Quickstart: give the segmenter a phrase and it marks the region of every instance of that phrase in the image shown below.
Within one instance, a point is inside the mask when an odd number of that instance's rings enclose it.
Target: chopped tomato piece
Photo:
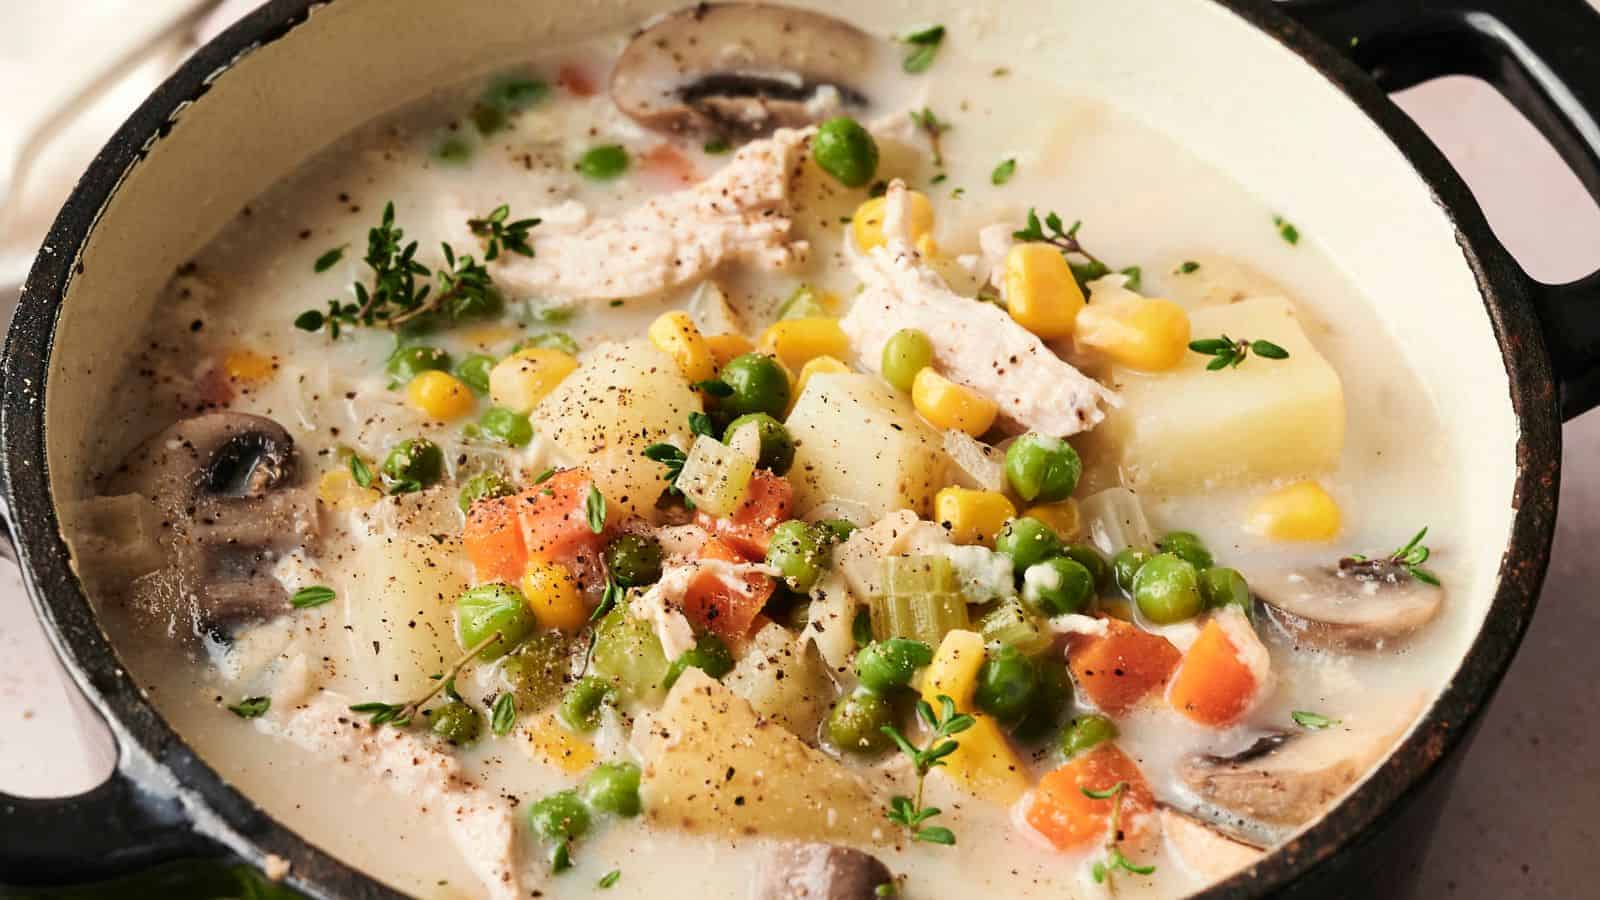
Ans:
[[[759,468],[752,476],[744,499],[729,517],[716,518],[704,513],[697,513],[697,523],[735,548],[746,558],[752,560],[763,560],[773,533],[777,526],[789,518],[793,492],[788,480]]]
[[[557,75],[557,83],[563,88],[577,97],[589,97],[594,95],[597,90],[594,78],[585,69],[574,63],[566,63],[559,67]]]
[[[669,143],[660,143],[639,158],[641,170],[651,177],[659,178],[666,189],[675,189],[691,185],[699,181],[699,173],[693,161],[675,146]]]
[[[1100,710],[1112,715],[1121,714],[1148,695],[1163,688],[1181,659],[1180,651],[1166,639],[1116,619],[1103,619],[1108,624],[1105,636],[1077,634],[1071,636],[1068,645],[1068,663],[1076,684]]]
[[[1085,789],[1098,793],[1108,792],[1120,782],[1127,785],[1121,792],[1118,826],[1124,840],[1136,839],[1146,827],[1146,817],[1155,809],[1154,797],[1137,764],[1115,745],[1109,742],[1099,745],[1045,775],[1038,784],[1025,812],[1027,823],[1060,850],[1083,849],[1106,838],[1116,798],[1095,799],[1084,793]]]
[[[529,559],[580,565],[597,560],[605,542],[604,535],[595,533],[588,524],[587,502],[591,480],[587,471],[579,467],[557,473],[545,482],[511,496],[478,501],[470,511],[463,540],[478,581],[515,581],[523,576]]]
[[[1252,708],[1260,693],[1259,689],[1268,664],[1267,653],[1244,616],[1236,610],[1224,609],[1211,619],[1185,654],[1168,690],[1168,700],[1172,707],[1192,721],[1212,727],[1225,727],[1236,722]]]
[[[695,574],[686,591],[683,602],[683,614],[698,628],[710,631],[730,644],[738,644],[746,638],[753,623],[775,591],[776,583],[771,577],[757,573],[744,574],[742,585],[730,584],[717,574],[706,570]],[[741,564],[746,561],[735,548],[714,536],[704,544],[699,553],[700,558]]]

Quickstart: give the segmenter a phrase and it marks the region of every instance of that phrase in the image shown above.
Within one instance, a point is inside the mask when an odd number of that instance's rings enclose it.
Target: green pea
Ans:
[[[577,167],[580,173],[586,177],[596,180],[609,180],[619,177],[627,170],[630,160],[626,149],[619,145],[604,145],[587,150],[580,158]]]
[[[1040,657],[1033,662],[1038,674],[1038,685],[1032,706],[1026,716],[1012,728],[1012,733],[1021,740],[1035,740],[1055,732],[1064,715],[1070,710],[1073,691],[1070,675],[1065,664],[1057,659]]]
[[[457,364],[454,370],[456,377],[477,393],[486,395],[489,391],[489,374],[497,362],[493,357],[482,354],[471,354]]]
[[[979,708],[1003,722],[1019,721],[1031,708],[1039,683],[1038,673],[1031,660],[1013,647],[1002,646],[991,654],[980,669],[976,691],[976,701]]]
[[[443,451],[431,441],[424,438],[416,438],[403,441],[390,450],[380,467],[389,493],[407,493],[427,488],[438,482],[442,476],[444,468]]]
[[[1199,576],[1199,585],[1206,607],[1210,609],[1220,609],[1230,605],[1238,607],[1249,618],[1253,620],[1254,606],[1247,581],[1239,571],[1226,567],[1214,567],[1201,572]]]
[[[1117,553],[1111,562],[1116,585],[1124,592],[1131,596],[1133,589],[1134,578],[1139,569],[1150,559],[1152,554],[1148,551],[1131,547],[1128,547]]]
[[[493,634],[500,634],[500,639],[487,645],[479,654],[479,659],[489,661],[504,655],[534,632],[537,622],[522,593],[510,585],[496,582],[475,586],[464,591],[456,600],[457,637],[462,648],[471,648],[486,640]]]
[[[893,708],[889,701],[881,696],[865,690],[860,690],[839,697],[832,709],[826,723],[827,738],[839,751],[862,755],[879,754],[893,745],[892,739],[882,731],[883,726],[892,724]]]
[[[861,685],[871,691],[882,694],[900,688],[909,686],[917,669],[930,664],[933,658],[933,650],[923,642],[902,638],[892,638],[869,644],[858,652],[855,662],[856,669]]]
[[[1063,555],[1085,567],[1093,578],[1093,585],[1097,594],[1103,592],[1111,585],[1113,576],[1111,564],[1094,548],[1085,544],[1072,544],[1064,548]]]
[[[620,605],[604,617],[596,627],[591,665],[595,673],[608,679],[630,698],[640,702],[653,702],[661,694],[670,666],[654,629],[648,621],[631,615]]]
[[[819,125],[812,142],[812,154],[819,166],[846,187],[860,187],[870,182],[876,173],[879,157],[878,148],[871,134],[861,125],[849,117],[840,116],[825,121]]]
[[[449,701],[431,711],[431,731],[453,745],[464,746],[472,743],[479,735],[481,728],[481,717],[471,706],[461,701]]]
[[[574,356],[579,354],[580,348],[577,342],[569,334],[559,331],[546,331],[528,337],[517,342],[513,348],[513,353],[519,350],[530,348],[544,348],[560,350]]]
[[[586,732],[594,730],[600,724],[600,709],[603,704],[616,702],[616,689],[612,682],[602,677],[589,675],[581,678],[568,689],[561,699],[557,714],[562,724],[573,731]]]
[[[720,679],[733,669],[734,663],[732,655],[724,642],[714,634],[706,633],[697,638],[695,645],[671,663],[664,681],[664,687],[670,689],[683,672],[691,667],[700,669],[712,678]]]
[[[1022,597],[1025,604],[1038,615],[1050,617],[1072,613],[1083,613],[1088,609],[1096,595],[1093,576],[1082,564],[1068,557],[1062,556],[1049,559],[1031,566],[1024,572]]]
[[[548,795],[531,805],[529,812],[530,825],[537,836],[546,841],[569,841],[582,836],[590,828],[590,815],[576,790],[568,789]]]
[[[827,551],[829,543],[827,530],[798,520],[789,520],[780,524],[774,529],[767,551],[766,562],[777,569],[788,585],[796,591],[809,592],[825,571],[828,561]]]
[[[1082,464],[1079,455],[1072,446],[1060,438],[1029,432],[1016,440],[1008,447],[1005,456],[1005,469],[1008,481],[1016,495],[1030,502],[1054,502],[1066,499],[1075,489],[1082,472]]]
[[[734,418],[755,413],[765,413],[776,418],[785,414],[790,398],[790,385],[786,372],[774,358],[758,353],[748,353],[730,360],[722,369],[718,378],[732,388],[732,395],[720,399],[720,407],[724,414]]]
[[[1154,556],[1139,569],[1133,580],[1133,597],[1144,617],[1157,624],[1168,624],[1188,619],[1199,613],[1203,607],[1196,569],[1191,563],[1173,554],[1162,553]]]
[[[1158,550],[1175,555],[1189,562],[1199,570],[1210,569],[1214,564],[1214,558],[1199,537],[1194,532],[1177,531],[1166,534],[1158,543]]]
[[[586,778],[581,789],[582,797],[589,807],[595,810],[627,818],[636,816],[642,811],[639,792],[641,776],[640,767],[630,762],[617,762],[599,764]]]
[[[831,535],[833,541],[841,543],[849,539],[852,534],[858,530],[858,526],[846,519],[829,519],[820,521],[816,524],[826,529]]]
[[[471,476],[462,486],[458,498],[458,506],[464,512],[468,512],[473,504],[481,500],[507,496],[517,493],[517,487],[501,473],[494,471],[484,471]]]
[[[907,329],[896,331],[885,343],[881,357],[881,370],[883,378],[899,391],[910,392],[916,374],[933,363],[934,351],[931,341],[925,333],[917,329]]]
[[[1069,759],[1103,742],[1115,739],[1118,735],[1118,729],[1112,720],[1096,713],[1075,717],[1062,735],[1061,745],[1064,755]]]
[[[661,576],[664,553],[660,542],[653,536],[624,533],[612,540],[605,552],[606,567],[613,580],[622,587],[641,587],[655,583]]]
[[[451,355],[442,349],[424,345],[404,345],[394,349],[385,364],[385,371],[389,375],[391,388],[406,385],[421,372],[435,370],[448,370],[451,365]]]
[[[500,672],[506,685],[514,692],[518,708],[524,711],[536,711],[543,710],[561,699],[566,682],[570,679],[573,666],[573,642],[559,631],[541,630],[532,635],[499,662]]]
[[[1010,556],[1017,571],[1021,572],[1035,565],[1060,554],[1062,547],[1060,539],[1048,525],[1033,517],[1023,516],[1007,521],[995,539],[995,551]]]
[[[478,423],[483,434],[503,442],[513,447],[523,447],[532,440],[534,431],[528,416],[518,413],[513,410],[496,406],[484,412]]]
[[[724,433],[724,443],[729,442],[735,433],[745,426],[753,424],[757,427],[760,440],[758,465],[780,475],[786,474],[792,464],[795,452],[794,442],[784,425],[767,413],[753,413],[739,416],[728,425]]]

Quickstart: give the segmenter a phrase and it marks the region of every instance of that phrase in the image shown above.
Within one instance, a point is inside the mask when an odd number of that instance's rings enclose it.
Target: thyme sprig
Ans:
[[[946,28],[942,25],[933,25],[902,36],[899,40],[911,47],[902,64],[905,72],[912,74],[918,74],[925,71],[930,67],[945,36]]]
[[[1386,557],[1373,559],[1361,554],[1354,554],[1340,560],[1339,567],[1343,570],[1364,571],[1375,577],[1397,577],[1396,570],[1404,571],[1416,580],[1437,587],[1442,584],[1437,575],[1422,565],[1430,558],[1431,549],[1422,542],[1429,529],[1425,526],[1405,544]]]
[[[929,141],[934,166],[942,170],[944,166],[941,144],[941,136],[953,127],[949,121],[939,119],[931,109],[926,106],[920,110],[911,111],[909,115],[915,126],[926,135]]]
[[[1083,223],[1080,219],[1068,227],[1063,227],[1063,220],[1056,212],[1050,212],[1041,220],[1034,209],[1030,207],[1025,228],[1013,232],[1013,238],[1019,241],[1048,243],[1056,247],[1066,257],[1077,284],[1086,291],[1088,283],[1114,272],[1110,266],[1087,249],[1077,237]],[[1142,279],[1140,267],[1134,266],[1115,271],[1128,277],[1127,289],[1138,291]]]
[[[372,726],[391,725],[402,728],[410,724],[423,707],[442,691],[454,691],[454,679],[467,664],[486,648],[504,639],[503,632],[496,630],[470,648],[442,675],[434,679],[434,686],[419,697],[404,704],[393,704],[377,701],[364,702],[349,706],[350,711],[367,715]]]
[[[915,797],[900,795],[892,797],[886,814],[887,818],[907,828],[913,840],[950,846],[957,842],[953,832],[943,826],[925,826],[924,822],[941,814],[939,807],[923,807],[923,795],[926,776],[934,768],[945,765],[944,759],[958,748],[954,735],[973,727],[975,720],[972,716],[958,713],[953,698],[942,694],[937,697],[941,708],[938,715],[927,701],[919,700],[916,707],[918,717],[933,731],[926,746],[918,749],[893,725],[882,726],[881,730],[892,739],[903,753],[911,759],[916,775]]]
[[[1119,781],[1110,788],[1098,792],[1086,786],[1079,787],[1082,793],[1091,799],[1112,801],[1112,810],[1110,815],[1105,848],[1106,854],[1104,859],[1095,861],[1090,872],[1096,884],[1105,884],[1114,895],[1116,886],[1112,880],[1117,869],[1140,875],[1149,875],[1155,872],[1155,866],[1142,866],[1134,864],[1120,851],[1121,833],[1121,812],[1123,798],[1128,788],[1127,781]]]
[[[530,257],[536,255],[529,241],[529,230],[542,223],[539,218],[527,218],[509,221],[510,212],[509,205],[503,203],[485,217],[469,219],[467,223],[472,233],[481,238],[486,238],[484,256],[486,262],[495,261],[501,254],[502,250]]]
[[[1235,340],[1224,333],[1221,337],[1194,340],[1187,345],[1192,352],[1214,357],[1206,366],[1207,371],[1216,371],[1228,368],[1237,368],[1250,353],[1265,359],[1280,360],[1289,358],[1290,354],[1280,346],[1267,340]]]

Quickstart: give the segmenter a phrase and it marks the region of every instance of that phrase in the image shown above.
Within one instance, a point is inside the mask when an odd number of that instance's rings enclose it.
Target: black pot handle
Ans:
[[[1479,77],[1493,85],[1549,139],[1597,203],[1600,197],[1600,13],[1583,0],[1280,0],[1279,7],[1367,70],[1386,91],[1399,90],[1441,75],[1459,74]],[[1600,273],[1563,285],[1546,285],[1524,274],[1525,286],[1535,305],[1560,390],[1562,415],[1568,419],[1600,404]]]

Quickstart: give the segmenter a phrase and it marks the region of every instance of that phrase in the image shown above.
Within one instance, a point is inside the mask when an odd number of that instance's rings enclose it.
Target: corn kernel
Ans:
[[[497,346],[502,346],[512,343],[522,335],[522,331],[515,327],[502,324],[489,324],[470,328],[460,333],[462,338],[475,349],[487,351]]]
[[[1085,305],[1084,296],[1066,260],[1056,247],[1042,243],[1022,243],[1011,247],[1004,262],[1004,295],[1011,315],[1019,324],[1042,339],[1052,340],[1070,336],[1073,332],[1078,315]]]
[[[435,370],[427,370],[416,375],[407,385],[407,398],[410,405],[434,420],[445,422],[458,418],[472,411],[476,405],[476,399],[471,390],[463,382],[446,372]]]
[[[1342,516],[1338,503],[1315,481],[1306,480],[1293,483],[1260,497],[1252,506],[1246,521],[1246,530],[1276,541],[1322,542],[1332,540],[1341,530]]]
[[[884,225],[886,197],[877,197],[866,201],[858,207],[852,218],[852,234],[859,249],[867,251],[885,244]],[[906,191],[907,206],[906,210],[907,224],[913,244],[932,231],[934,220],[933,206],[927,196],[917,191]]]
[[[557,720],[554,714],[548,714],[527,727],[527,746],[530,753],[545,763],[559,769],[568,774],[577,774],[590,768],[597,757],[592,744],[587,739],[568,730]]]
[[[715,366],[719,370],[732,359],[755,350],[754,344],[742,334],[734,333],[706,335],[704,340],[712,356]]]
[[[684,378],[692,383],[712,379],[715,374],[715,362],[708,345],[688,314],[682,311],[671,311],[661,315],[650,325],[647,333],[651,343],[674,360]]]
[[[587,623],[588,613],[577,586],[576,579],[566,566],[537,560],[529,561],[521,586],[527,602],[540,627],[573,632]]]
[[[1076,500],[1069,498],[1058,502],[1036,505],[1028,509],[1024,515],[1037,519],[1051,528],[1063,542],[1073,541],[1079,534],[1081,527],[1080,511]]]
[[[934,521],[946,528],[952,540],[959,544],[982,544],[992,546],[995,538],[1006,522],[1016,516],[1015,506],[1000,492],[975,490],[951,486],[940,490],[934,498]]]
[[[1027,789],[1026,769],[993,719],[976,710],[975,693],[980,671],[987,657],[982,637],[973,631],[955,630],[945,636],[923,678],[921,692],[924,700],[938,710],[941,695],[950,697],[958,710],[973,715],[974,725],[954,737],[958,749],[946,757],[942,769],[957,785],[970,794],[1001,805],[1014,803]]]
[[[319,481],[317,494],[320,501],[334,511],[345,511],[367,508],[381,499],[382,493],[371,487],[364,488],[357,484],[351,472],[345,467],[324,472]]]
[[[791,370],[799,369],[815,357],[826,356],[840,357],[847,354],[850,344],[837,319],[825,317],[780,320],[774,323],[764,332],[759,346],[762,351],[774,356]]]
[[[849,374],[851,370],[848,365],[833,356],[824,355],[815,357],[804,364],[797,377],[792,393],[791,406],[804,392],[807,382],[812,375],[821,374]]]
[[[224,370],[231,380],[248,383],[257,383],[269,379],[276,371],[276,364],[273,358],[247,349],[240,349],[229,352],[224,361]]]
[[[566,352],[552,348],[524,348],[501,361],[490,371],[490,396],[495,405],[501,406],[526,415],[567,376],[578,367],[577,359]]]
[[[915,248],[917,252],[924,260],[933,261],[938,257],[938,247],[937,243],[931,234],[923,234],[915,241]]]
[[[1166,299],[1135,297],[1125,297],[1107,302],[1088,305],[1078,314],[1075,326],[1078,343],[1102,352],[1116,363],[1146,371],[1162,371],[1176,366],[1186,355],[1190,336],[1190,321],[1183,308]]]
[[[912,400],[917,411],[934,426],[942,430],[958,430],[975,437],[985,433],[993,424],[998,412],[998,405],[969,388],[946,379],[931,368],[925,368],[917,373],[912,385]]]

